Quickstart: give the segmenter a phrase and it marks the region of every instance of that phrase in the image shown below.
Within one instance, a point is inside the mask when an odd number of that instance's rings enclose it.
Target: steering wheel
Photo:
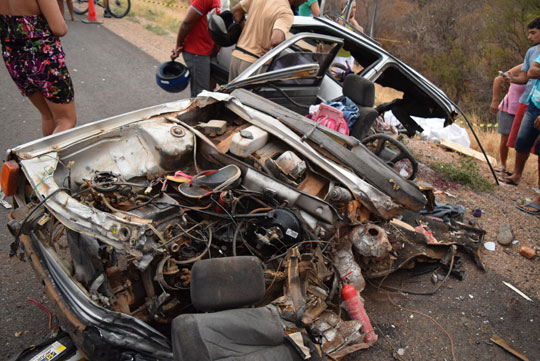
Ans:
[[[368,147],[372,152],[384,161],[388,165],[399,173],[404,178],[408,180],[412,180],[416,177],[418,169],[418,163],[406,146],[396,139],[386,134],[374,134],[363,139],[362,143]],[[388,148],[387,145],[388,145],[395,149]],[[405,175],[401,172],[406,172],[406,175]]]

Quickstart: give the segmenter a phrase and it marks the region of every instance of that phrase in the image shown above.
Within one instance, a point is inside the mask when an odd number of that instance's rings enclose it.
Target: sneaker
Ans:
[[[107,10],[105,10],[104,13],[104,18],[110,18],[112,17],[110,12]]]

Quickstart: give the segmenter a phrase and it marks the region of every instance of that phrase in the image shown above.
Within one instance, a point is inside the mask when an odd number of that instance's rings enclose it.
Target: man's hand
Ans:
[[[534,123],[534,127],[539,130],[540,130],[540,116],[538,116],[535,121]]]
[[[171,53],[171,60],[174,60],[179,57],[179,56],[183,49],[183,46],[179,46],[179,47],[174,48]]]

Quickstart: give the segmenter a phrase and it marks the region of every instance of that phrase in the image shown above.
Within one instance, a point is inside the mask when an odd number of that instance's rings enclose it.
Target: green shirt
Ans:
[[[298,15],[301,16],[312,16],[311,11],[311,5],[317,1],[318,0],[308,0],[302,4],[298,7]]]

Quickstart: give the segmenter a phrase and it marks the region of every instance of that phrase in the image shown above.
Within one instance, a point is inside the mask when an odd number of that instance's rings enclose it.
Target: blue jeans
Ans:
[[[210,56],[206,56],[198,55],[184,51],[183,50],[182,54],[187,66],[190,71],[190,79],[191,97],[195,97],[203,90],[209,90],[210,84]]]
[[[514,149],[519,153],[528,153],[531,149],[536,139],[540,133],[540,131],[534,128],[534,122],[539,115],[540,117],[540,109],[538,108],[531,102],[528,106],[520,127]]]

